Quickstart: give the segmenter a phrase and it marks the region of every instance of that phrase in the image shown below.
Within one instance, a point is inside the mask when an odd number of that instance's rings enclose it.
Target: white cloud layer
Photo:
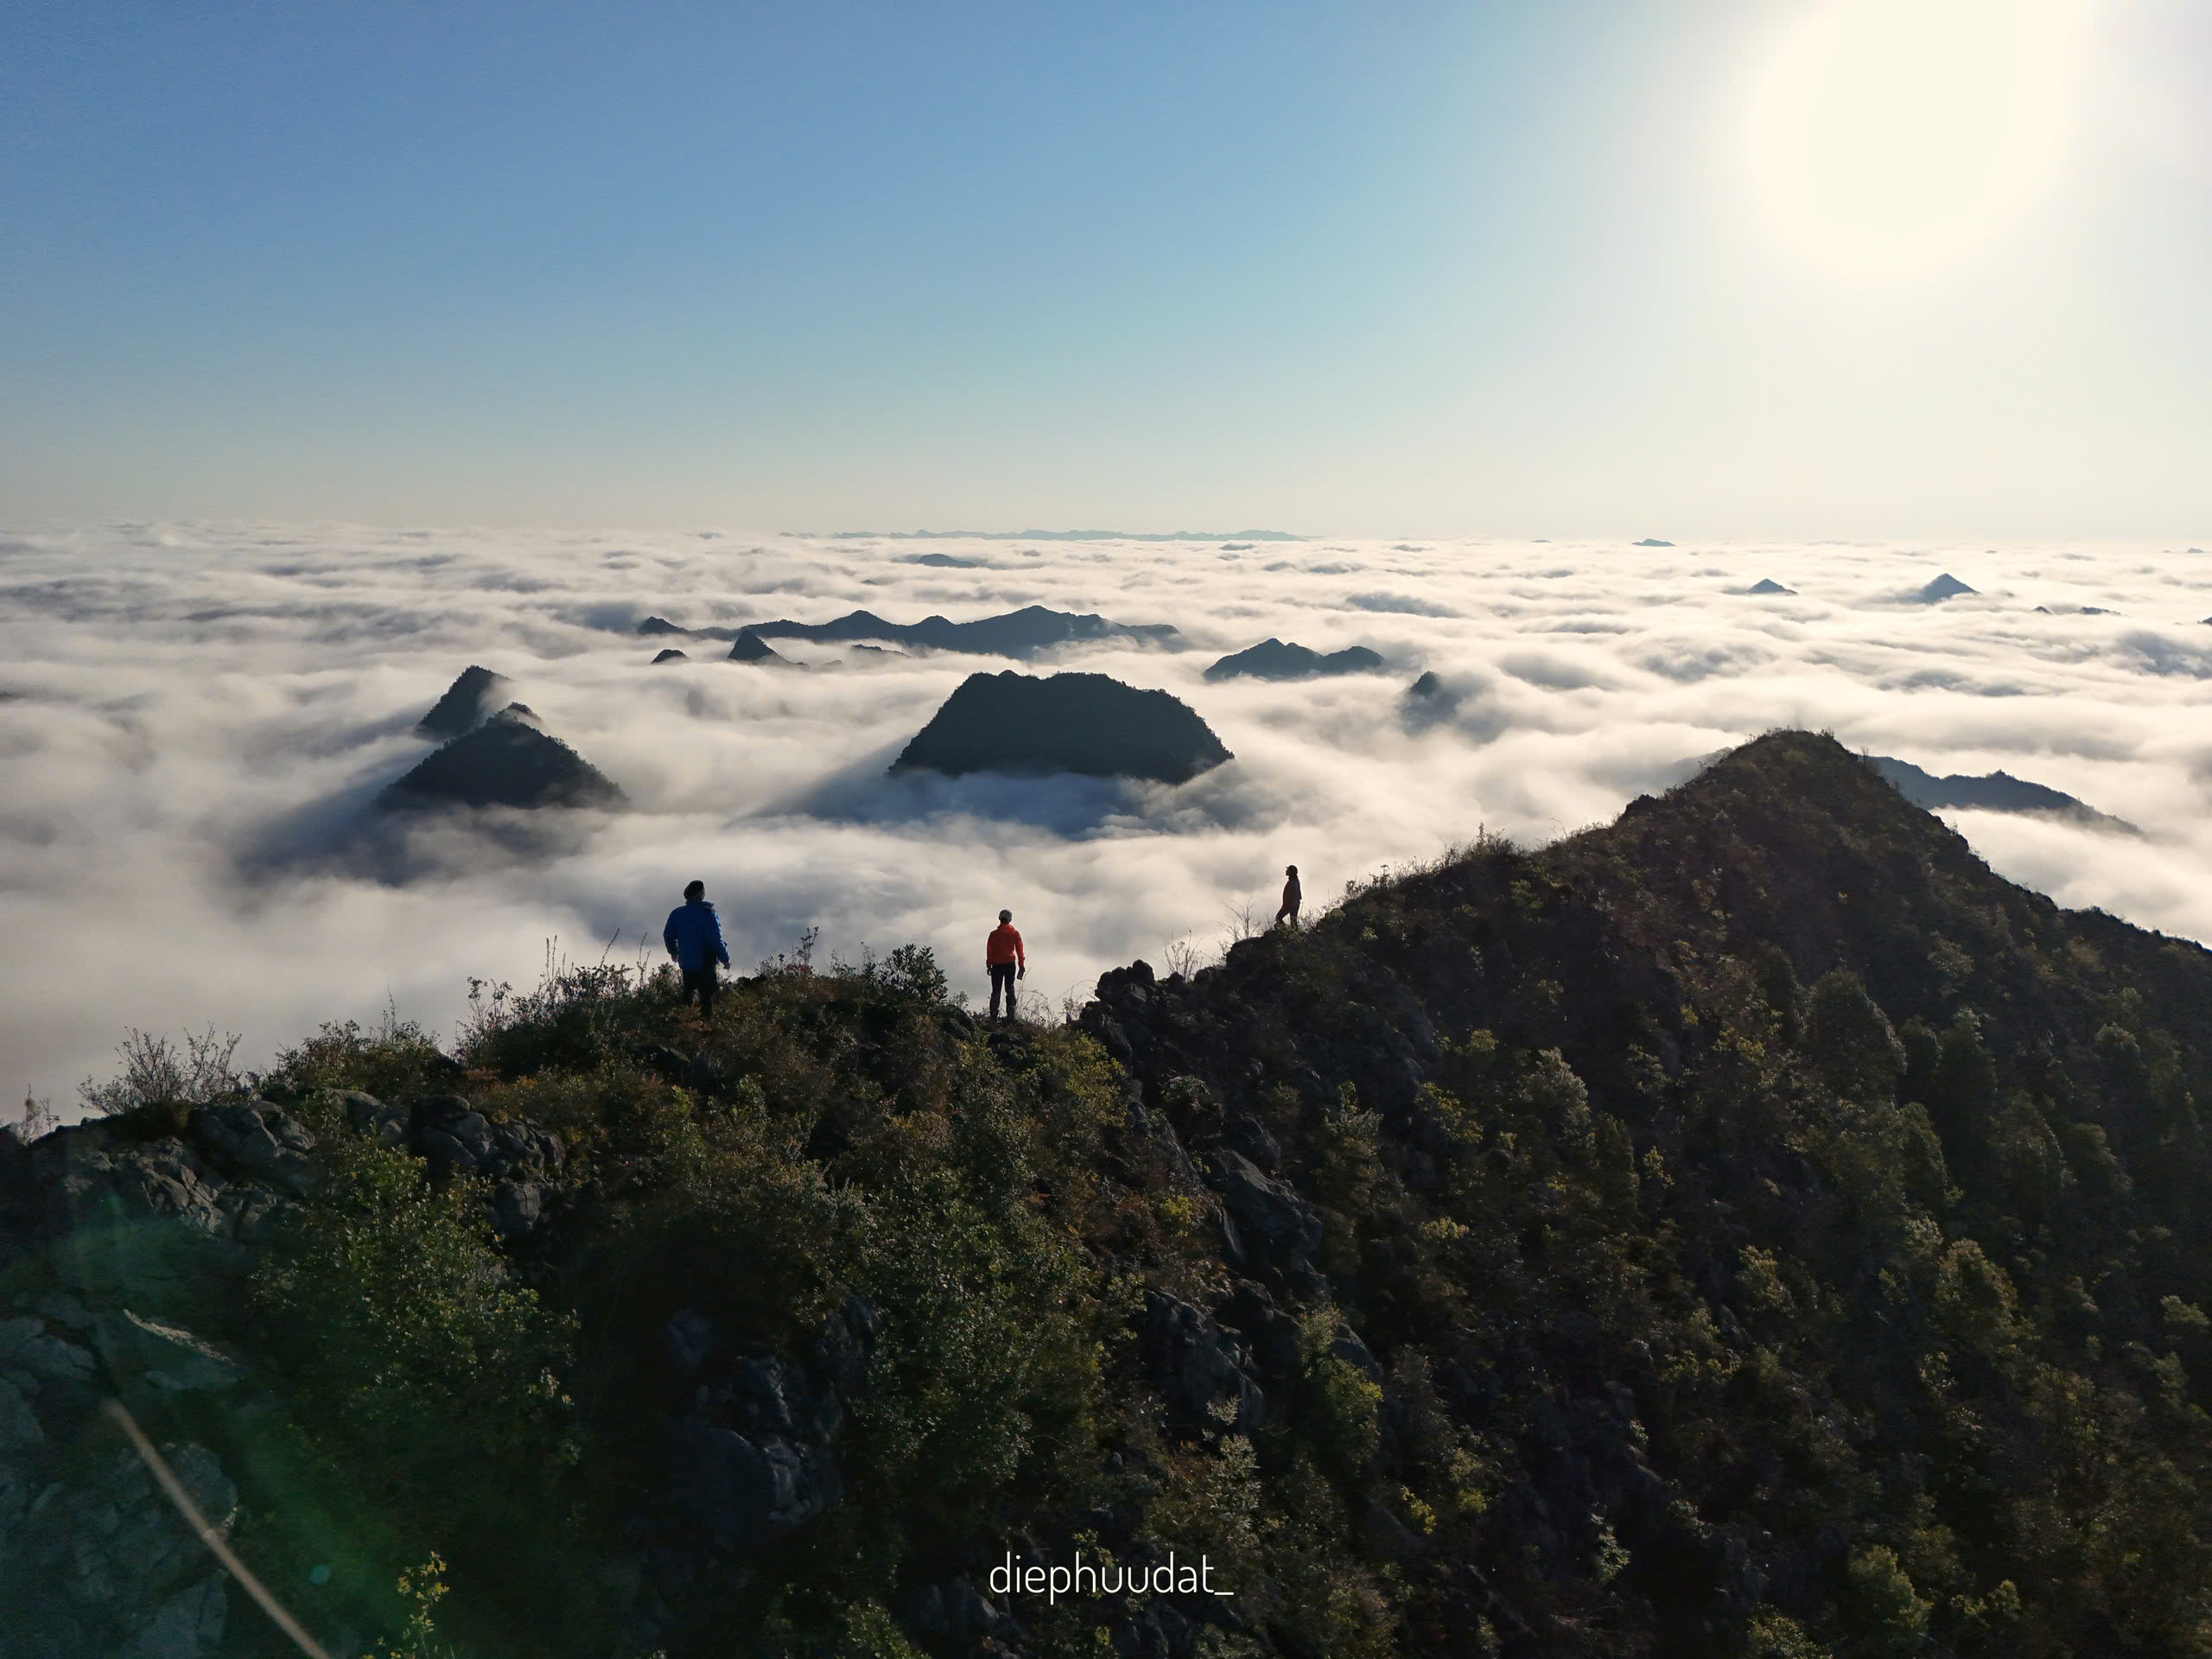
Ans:
[[[470,978],[534,980],[551,937],[572,957],[633,958],[693,875],[707,880],[743,968],[819,926],[825,953],[928,943],[965,989],[982,991],[981,942],[1000,906],[1012,907],[1030,945],[1033,997],[1082,996],[1103,969],[1184,941],[1210,951],[1243,907],[1270,916],[1282,865],[1297,862],[1312,899],[1488,829],[1536,842],[1605,818],[1697,756],[1778,726],[1808,726],[1941,772],[2011,770],[2144,828],[2141,840],[1979,812],[1953,819],[1999,870],[2057,897],[2190,937],[2212,939],[2212,739],[2198,723],[2212,687],[2212,558],[2158,548],[1356,542],[1257,545],[930,542],[958,565],[916,563],[916,543],[719,533],[584,534],[130,524],[0,535],[0,1084],[72,1105],[78,1078],[109,1073],[122,1029],[236,1028],[253,1064],[329,1020],[374,1020],[386,1006],[449,1033]],[[1005,661],[779,644],[810,672],[731,665],[711,640],[664,668],[629,626],[653,613],[693,626],[871,610],[894,621],[982,616],[1033,603],[1181,627],[1189,649],[1076,648],[1053,662],[1170,690],[1199,710],[1237,759],[1179,790],[1071,779],[885,778],[882,768],[967,673]],[[369,798],[427,752],[412,725],[468,663],[505,673],[551,729],[626,789],[636,810],[585,817],[558,838],[361,830]],[[1211,660],[1272,635],[1326,652],[1365,644],[1389,658],[1389,672],[1294,683],[1200,679]],[[1426,669],[1458,698],[1443,718],[1407,720],[1401,694]],[[1945,569],[1980,591],[1936,607],[1906,597]],[[1792,598],[1732,593],[1764,576],[1797,590]]]

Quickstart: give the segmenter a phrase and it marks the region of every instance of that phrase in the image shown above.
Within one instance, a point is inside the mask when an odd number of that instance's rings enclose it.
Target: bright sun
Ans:
[[[1748,152],[1755,188],[1779,231],[1801,251],[1840,276],[1882,281],[1909,277],[1947,264],[2018,217],[2060,170],[2072,124],[2074,90],[2090,0],[1823,0],[1778,39],[1764,66],[1751,103]]]

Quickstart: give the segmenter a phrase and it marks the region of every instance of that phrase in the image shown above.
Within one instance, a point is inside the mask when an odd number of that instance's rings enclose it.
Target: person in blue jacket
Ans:
[[[694,880],[684,889],[685,904],[671,912],[664,930],[664,944],[682,971],[684,1004],[688,1006],[696,991],[702,1017],[710,1018],[716,988],[715,964],[726,969],[731,964],[714,906],[704,899],[704,882]]]

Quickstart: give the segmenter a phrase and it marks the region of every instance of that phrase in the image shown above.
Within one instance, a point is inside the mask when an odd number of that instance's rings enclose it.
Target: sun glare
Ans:
[[[2088,0],[1825,0],[1774,42],[1754,88],[1746,149],[1755,189],[1776,228],[1801,252],[1839,276],[1880,281],[1909,278],[1947,265],[2019,217],[2060,171],[2069,137]]]

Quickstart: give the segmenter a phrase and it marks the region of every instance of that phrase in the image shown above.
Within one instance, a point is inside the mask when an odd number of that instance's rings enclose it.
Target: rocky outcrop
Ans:
[[[662,1331],[661,1345],[670,1407],[664,1443],[664,1480],[652,1512],[639,1517],[637,1529],[652,1537],[645,1564],[647,1578],[671,1592],[712,1563],[758,1552],[792,1535],[844,1499],[846,1488],[836,1451],[846,1421],[846,1402],[866,1392],[869,1362],[882,1321],[874,1306],[855,1295],[826,1319],[807,1361],[798,1362],[722,1328],[694,1308],[681,1309]]]
[[[1239,677],[1287,681],[1381,671],[1385,660],[1370,648],[1355,646],[1325,655],[1302,645],[1270,638],[1246,650],[1221,658],[1205,671],[1205,678],[1216,682]]]
[[[1252,1357],[1211,1318],[1197,1307],[1158,1290],[1147,1290],[1138,1330],[1138,1359],[1157,1387],[1177,1426],[1188,1429],[1229,1429],[1248,1434],[1261,1426],[1266,1409],[1266,1395],[1251,1376]]]
[[[419,722],[416,730],[428,737],[453,738],[474,729],[512,699],[512,683],[503,676],[477,664],[467,667]]]
[[[622,790],[566,744],[537,728],[534,717],[518,705],[512,705],[475,728],[450,741],[392,785],[378,798],[385,810],[502,806],[513,808],[568,807],[612,808],[625,803]]]
[[[90,1473],[49,1487],[18,1527],[1,1573],[9,1582],[0,1593],[10,1611],[6,1651],[54,1659],[200,1659],[219,1650],[227,1623],[226,1578],[134,1452],[116,1452]],[[218,1532],[227,1532],[238,1508],[238,1491],[212,1451],[192,1441],[161,1446],[161,1453],[204,1519]]]
[[[467,1099],[449,1094],[427,1096],[407,1108],[355,1090],[340,1096],[353,1128],[387,1146],[404,1147],[427,1160],[433,1179],[442,1179],[457,1173],[479,1178],[488,1185],[492,1225],[504,1237],[515,1240],[536,1232],[550,1212],[567,1159],[560,1136],[523,1118],[493,1122],[473,1109]]]
[[[1233,757],[1195,711],[1165,691],[1133,688],[1103,675],[1071,673],[1038,678],[1011,671],[970,676],[901,753],[891,771],[929,770],[955,775],[982,772],[1037,774],[1063,772],[1181,784]]]

